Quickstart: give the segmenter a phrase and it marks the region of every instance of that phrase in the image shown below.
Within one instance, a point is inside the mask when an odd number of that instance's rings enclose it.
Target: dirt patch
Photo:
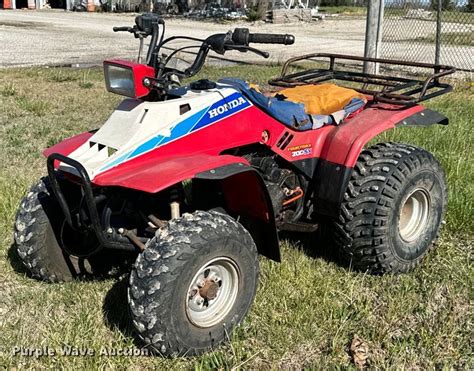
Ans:
[[[2,20],[4,21],[0,21],[0,27],[24,28],[32,29],[33,28],[43,28],[48,27],[47,23],[36,22],[16,21],[12,21]]]
[[[10,11],[0,13],[0,24],[7,27],[0,27],[0,36],[5,47],[0,53],[0,67],[43,65],[75,63],[98,63],[107,58],[136,58],[138,43],[129,35],[113,32],[111,27],[130,25],[134,22],[133,15],[66,12],[40,11],[34,12]],[[166,19],[166,36],[184,35],[200,38],[206,37],[214,33],[222,33],[237,27],[248,27],[251,32],[295,34],[296,44],[289,46],[273,45],[269,44],[256,46],[270,53],[270,59],[264,59],[251,53],[228,52],[224,57],[238,61],[278,63],[296,55],[307,54],[313,52],[339,52],[343,49],[346,54],[363,54],[364,27],[365,19],[342,20],[317,23],[276,25],[259,22],[254,23],[238,21],[230,23],[220,24],[213,22],[201,22],[184,19]],[[183,42],[176,41],[171,47],[185,46]],[[354,30],[348,39],[347,29]]]

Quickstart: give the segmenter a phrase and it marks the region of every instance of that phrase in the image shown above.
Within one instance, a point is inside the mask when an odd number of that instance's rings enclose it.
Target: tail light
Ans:
[[[133,98],[139,98],[148,95],[150,89],[143,85],[143,81],[145,77],[153,78],[155,74],[154,68],[146,65],[120,60],[110,60],[108,61],[104,61],[104,71],[106,87],[109,92]]]

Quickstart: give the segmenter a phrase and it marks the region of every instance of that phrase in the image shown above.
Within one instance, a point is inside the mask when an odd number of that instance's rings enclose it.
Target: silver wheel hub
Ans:
[[[399,225],[399,232],[402,239],[407,242],[412,242],[418,238],[426,227],[429,218],[430,206],[431,202],[430,197],[427,191],[421,188],[417,188],[411,192],[405,200],[400,210]]]
[[[237,266],[231,259],[224,257],[220,257],[211,260],[200,268],[192,280],[187,293],[186,302],[186,309],[187,315],[190,321],[197,326],[205,328],[214,326],[225,318],[231,310],[235,302],[238,293],[239,283],[239,276]]]

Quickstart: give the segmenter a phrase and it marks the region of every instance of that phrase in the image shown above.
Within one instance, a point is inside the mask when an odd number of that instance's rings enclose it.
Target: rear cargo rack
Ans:
[[[334,82],[338,85],[348,87],[366,95],[372,96],[374,102],[379,102],[405,106],[415,104],[441,95],[452,91],[452,85],[440,81],[440,78],[452,74],[456,71],[454,67],[442,65],[374,58],[369,58],[337,54],[323,53],[315,53],[289,59],[283,66],[280,77],[268,81],[271,86],[288,87],[310,84],[317,84],[325,82]],[[353,62],[377,63],[380,70],[389,71],[396,71],[392,74],[372,74],[362,72],[361,64],[357,64]],[[407,74],[402,67],[408,67],[415,70],[421,77],[399,77],[401,70],[406,76]],[[323,64],[328,64],[326,68],[314,68],[304,69],[304,63],[317,62]],[[289,73],[290,68],[299,68],[297,72]],[[337,81],[349,82],[343,85]],[[346,70],[340,70],[341,65]]]

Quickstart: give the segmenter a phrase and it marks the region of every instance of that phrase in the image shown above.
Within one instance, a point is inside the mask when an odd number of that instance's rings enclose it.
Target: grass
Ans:
[[[442,33],[441,38],[442,42],[446,45],[467,46],[474,46],[474,31],[470,31],[468,32],[446,32]],[[425,44],[431,44],[435,43],[436,39],[436,34],[431,35],[422,37],[416,37],[411,39],[403,40],[404,41],[410,41],[419,42]]]
[[[457,10],[442,10],[442,21],[446,23],[474,24],[474,12],[469,12]],[[408,13],[410,9],[405,9],[394,7],[390,7],[385,9],[384,17],[405,17]],[[418,18],[419,21],[432,21],[436,20],[436,10],[430,9],[425,10],[432,12],[431,17],[427,18]]]
[[[0,71],[0,91],[14,91],[2,95],[0,111],[0,216],[0,368],[41,368],[94,369],[98,368],[171,369],[228,369],[234,367],[252,369],[353,367],[349,354],[349,344],[356,333],[369,347],[369,363],[372,368],[472,368],[474,364],[472,356],[472,250],[474,239],[473,138],[471,122],[474,111],[473,87],[459,82],[454,93],[428,102],[428,106],[445,114],[451,119],[448,127],[437,126],[424,129],[399,129],[380,136],[379,140],[398,140],[422,146],[434,153],[446,170],[450,194],[447,221],[440,245],[415,272],[406,275],[377,277],[350,271],[338,265],[325,245],[313,239],[299,236],[284,239],[282,246],[283,262],[278,264],[262,258],[259,290],[250,315],[232,336],[230,344],[218,348],[199,358],[165,359],[158,357],[100,356],[101,351],[136,349],[142,345],[134,339],[129,323],[126,306],[126,277],[118,281],[84,282],[50,285],[28,279],[12,251],[12,223],[20,200],[32,183],[45,173],[45,162],[40,152],[43,148],[76,133],[100,126],[121,98],[105,92],[101,70],[84,70],[24,69]],[[200,75],[213,79],[224,76],[238,76],[260,83],[277,74],[279,67],[245,67],[207,68]],[[15,346],[31,349],[48,349],[58,356],[23,356],[12,352]],[[60,355],[64,345],[91,350],[96,355],[79,357]],[[79,87],[80,82],[93,84],[84,89]]]
[[[48,102],[43,100],[39,100],[32,97],[23,96],[19,96],[16,100],[18,106],[23,112],[31,114],[35,116],[44,116],[48,112],[50,107]]]
[[[8,97],[13,96],[17,93],[16,92],[14,85],[11,83],[7,83],[9,84],[5,84],[0,91],[1,96],[4,97]]]
[[[474,12],[461,11],[457,10],[447,10],[442,12],[442,21],[444,22],[455,23],[474,24]]]
[[[321,6],[319,9],[320,12],[325,13],[334,14],[338,14],[348,16],[365,16],[367,12],[367,8],[365,7],[353,6]]]

